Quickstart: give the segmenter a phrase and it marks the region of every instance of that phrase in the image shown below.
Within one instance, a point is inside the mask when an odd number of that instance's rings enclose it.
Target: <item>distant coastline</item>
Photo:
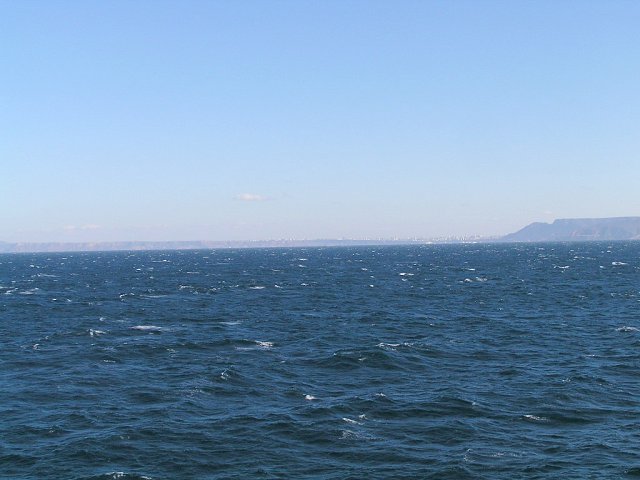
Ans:
[[[480,236],[392,239],[378,238],[356,239],[321,239],[303,240],[289,239],[234,241],[134,241],[100,242],[0,242],[0,253],[78,252],[113,251],[176,250],[264,248],[323,247],[354,246],[400,245],[443,244],[507,242],[521,243],[542,242],[611,241],[640,240],[640,217],[611,217],[605,218],[559,219],[551,223],[534,222],[516,232],[501,236],[487,237]]]
[[[423,239],[412,238],[408,239],[324,239],[302,240],[288,239],[245,241],[135,241],[101,242],[0,242],[0,253],[92,252],[101,251],[134,251],[157,250],[237,249],[254,248],[280,248],[313,247],[364,246],[389,245],[451,244],[495,241],[499,238],[479,237],[444,237],[446,238]]]

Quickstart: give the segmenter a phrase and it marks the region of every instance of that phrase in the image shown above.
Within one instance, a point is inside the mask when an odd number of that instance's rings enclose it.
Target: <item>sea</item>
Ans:
[[[484,244],[13,254],[0,254],[0,478],[21,480],[262,479],[611,479],[640,477],[640,242],[582,243]]]

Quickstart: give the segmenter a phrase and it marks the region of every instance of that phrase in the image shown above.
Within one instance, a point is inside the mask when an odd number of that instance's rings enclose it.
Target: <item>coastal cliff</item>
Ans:
[[[640,240],[640,217],[616,217],[614,218],[557,219],[552,223],[535,222],[514,233],[505,236],[500,240],[508,242],[535,242],[558,241],[593,241]]]

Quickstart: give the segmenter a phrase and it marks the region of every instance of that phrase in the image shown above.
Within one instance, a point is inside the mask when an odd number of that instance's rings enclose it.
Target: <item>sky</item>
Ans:
[[[400,238],[507,234],[531,222],[558,218],[640,216],[640,1],[334,0],[188,1],[0,0],[0,241],[235,240],[347,238]]]

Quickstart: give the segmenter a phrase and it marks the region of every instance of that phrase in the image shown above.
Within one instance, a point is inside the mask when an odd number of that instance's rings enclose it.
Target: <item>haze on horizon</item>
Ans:
[[[0,241],[264,240],[269,239],[432,237],[454,235],[502,235],[534,222],[565,218],[640,215],[640,134],[640,97],[637,84],[640,73],[640,3],[623,1],[506,2],[500,1],[248,1],[244,2],[174,1],[0,1],[0,166]]]

